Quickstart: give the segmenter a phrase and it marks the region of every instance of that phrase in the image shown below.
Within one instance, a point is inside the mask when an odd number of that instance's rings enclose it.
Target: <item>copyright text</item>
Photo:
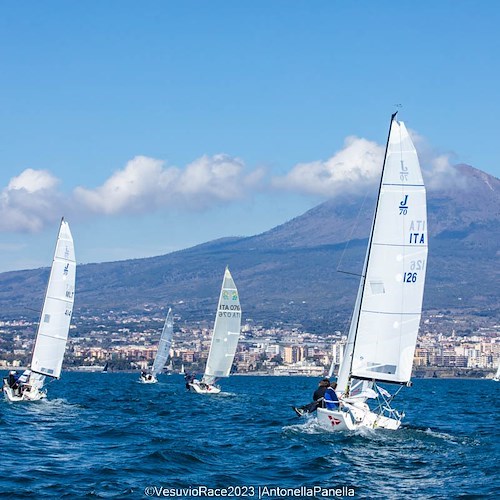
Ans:
[[[303,499],[320,497],[331,498],[346,498],[355,496],[355,488],[350,486],[325,487],[321,486],[304,486],[292,488],[275,486],[230,486],[223,488],[212,488],[201,485],[182,488],[178,488],[159,486],[149,486],[144,489],[144,493],[147,497],[166,498],[248,498],[252,499],[256,498],[260,500],[268,498],[303,498]]]

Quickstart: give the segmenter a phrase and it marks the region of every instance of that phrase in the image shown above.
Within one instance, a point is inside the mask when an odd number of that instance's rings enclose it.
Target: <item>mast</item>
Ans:
[[[369,239],[368,246],[360,282],[358,296],[356,302],[355,312],[353,314],[353,322],[355,322],[354,334],[352,342],[347,341],[343,362],[347,361],[348,356],[349,358],[349,369],[346,387],[348,393],[352,375],[353,355],[356,344],[358,330],[360,318],[360,313],[363,303],[364,291],[366,279],[366,275],[370,258],[374,231],[380,200],[380,196],[383,180],[388,150],[392,124],[397,114],[397,111],[391,115],[389,130],[387,138],[378,191],[374,214]],[[342,390],[342,386],[338,389]]]

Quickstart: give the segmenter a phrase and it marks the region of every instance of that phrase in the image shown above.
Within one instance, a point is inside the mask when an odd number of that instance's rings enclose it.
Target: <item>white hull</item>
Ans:
[[[352,431],[363,427],[373,429],[381,428],[391,430],[397,430],[401,424],[401,420],[399,420],[374,413],[365,403],[358,403],[354,404],[343,404],[341,409],[337,410],[329,410],[318,407],[317,414],[317,419],[319,424],[324,428],[330,431]]]
[[[146,384],[153,384],[158,382],[157,378],[153,376],[149,379],[150,378],[145,378],[141,376],[139,380],[139,382]]]
[[[193,392],[199,394],[217,394],[221,392],[220,388],[214,385],[207,384],[201,383],[197,381],[193,381],[193,382],[188,384],[190,392]]]
[[[25,387],[21,394],[13,390],[4,380],[3,389],[4,395],[7,400],[11,402],[26,401],[35,401],[40,400],[46,398],[46,392],[38,389],[34,387],[29,388]]]

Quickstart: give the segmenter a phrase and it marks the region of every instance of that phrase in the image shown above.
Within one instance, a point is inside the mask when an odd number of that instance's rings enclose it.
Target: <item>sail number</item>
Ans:
[[[417,280],[417,273],[406,272],[405,274],[404,272],[403,281],[405,283],[415,283]]]
[[[233,318],[237,318],[241,316],[240,310],[240,306],[235,304],[225,305],[227,304],[220,304],[219,309],[218,316],[221,317]]]
[[[418,260],[414,260],[410,262],[410,270],[414,271],[415,270],[424,270],[425,266],[425,259],[420,259]]]
[[[235,318],[239,318],[241,315],[241,313],[239,312],[223,311],[219,311],[218,316],[220,317]]]

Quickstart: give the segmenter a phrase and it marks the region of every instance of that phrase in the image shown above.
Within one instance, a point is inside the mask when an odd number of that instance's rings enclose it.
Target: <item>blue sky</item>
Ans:
[[[431,181],[452,164],[465,162],[498,177],[499,104],[500,2],[446,1],[196,1],[85,1],[8,2],[0,1],[0,271],[49,265],[59,219],[64,214],[72,227],[79,262],[98,262],[162,254],[223,236],[255,234],[271,228],[344,191],[363,191],[375,184],[390,114],[401,104],[399,116],[412,131],[427,177]]]

